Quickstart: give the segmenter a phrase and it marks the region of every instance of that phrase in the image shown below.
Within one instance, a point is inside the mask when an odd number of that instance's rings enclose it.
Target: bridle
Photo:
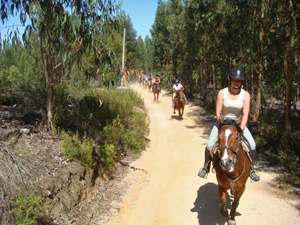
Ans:
[[[235,157],[234,164],[236,164],[236,159],[239,154],[240,147],[242,137],[242,133],[240,131],[237,126],[233,125],[223,125],[219,127],[219,129],[222,127],[236,127],[239,132],[237,143],[237,145],[235,149],[228,145],[223,146],[222,149],[218,148],[218,154],[220,159],[222,158],[222,154],[225,149],[229,149],[230,150],[234,153]],[[246,167],[246,156],[244,151],[243,150],[244,156],[244,165],[242,173],[236,178],[234,179],[229,178],[227,174],[225,173],[226,176],[230,185],[232,193],[234,194],[234,186],[235,182],[239,180],[243,175],[245,171]],[[220,142],[220,139],[219,140]]]
[[[223,146],[222,149],[218,149],[219,151],[219,156],[221,159],[222,152],[226,149],[230,149],[235,155],[235,159],[238,156],[240,143],[241,141],[242,134],[239,132],[237,143],[237,147],[235,149],[228,145]],[[221,127],[235,127],[237,126],[231,125],[224,125]],[[220,140],[219,138],[219,142],[220,144]]]

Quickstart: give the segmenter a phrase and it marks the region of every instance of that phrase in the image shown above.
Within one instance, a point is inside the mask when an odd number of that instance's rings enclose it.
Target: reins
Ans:
[[[228,122],[230,123],[226,123],[220,124],[219,129],[222,127],[235,127],[238,131],[239,132],[237,148],[235,149],[228,145],[225,146],[220,149],[219,148],[220,154],[218,155],[221,155],[225,148],[226,149],[230,149],[234,154],[236,158],[238,154],[240,149],[242,132],[241,128],[235,123]],[[243,176],[246,169],[246,157],[245,152],[241,146],[242,152],[243,150],[244,160],[244,164],[242,173],[236,178],[234,179],[229,178],[227,174],[224,171],[224,173],[228,180],[229,184],[230,185],[232,194],[234,195],[234,184]]]
[[[225,174],[229,182],[233,196],[234,194],[234,186],[235,182],[237,182],[243,175],[245,171],[246,167],[246,157],[245,152],[243,149],[244,159],[244,165],[243,170],[240,176],[235,179],[232,179],[228,177],[226,173]]]

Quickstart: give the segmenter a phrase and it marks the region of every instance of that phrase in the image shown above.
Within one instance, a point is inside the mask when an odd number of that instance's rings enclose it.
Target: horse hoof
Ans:
[[[236,225],[236,221],[232,220],[229,220],[228,223],[228,225]]]

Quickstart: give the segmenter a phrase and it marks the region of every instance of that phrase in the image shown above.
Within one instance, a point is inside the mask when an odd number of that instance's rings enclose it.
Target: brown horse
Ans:
[[[174,113],[175,115],[175,110],[177,109],[179,113],[179,119],[182,119],[183,111],[184,113],[185,102],[185,98],[184,94],[182,90],[180,90],[176,92],[175,100],[174,109]]]
[[[218,188],[220,203],[220,210],[223,216],[228,222],[229,225],[233,225],[236,224],[235,220],[235,216],[236,210],[239,204],[239,201],[242,195],[245,190],[245,185],[249,175],[251,166],[250,157],[248,158],[246,153],[243,149],[242,145],[243,133],[241,129],[237,123],[230,121],[226,121],[221,117],[219,121],[219,139],[218,143],[217,154],[213,155],[212,151],[210,157],[214,159],[214,166],[218,183]],[[234,196],[234,200],[232,203],[232,208],[230,212],[230,216],[229,218],[227,207],[226,198],[226,194],[229,189],[231,190],[231,194]]]
[[[154,101],[158,102],[158,100],[160,92],[160,85],[155,83],[154,84],[152,89],[154,96]]]
[[[152,80],[148,80],[148,85],[147,83],[148,87],[148,92],[150,92],[152,88]]]
[[[142,85],[142,75],[139,74],[138,77],[138,81],[140,88]]]

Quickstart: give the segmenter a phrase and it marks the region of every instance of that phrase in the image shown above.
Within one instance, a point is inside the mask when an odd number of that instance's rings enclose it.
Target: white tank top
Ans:
[[[244,89],[241,89],[241,91],[238,99],[234,100],[230,99],[228,95],[228,87],[224,89],[223,103],[222,110],[222,116],[223,114],[224,119],[228,119],[235,120],[241,115],[242,115],[242,112],[244,100]]]

